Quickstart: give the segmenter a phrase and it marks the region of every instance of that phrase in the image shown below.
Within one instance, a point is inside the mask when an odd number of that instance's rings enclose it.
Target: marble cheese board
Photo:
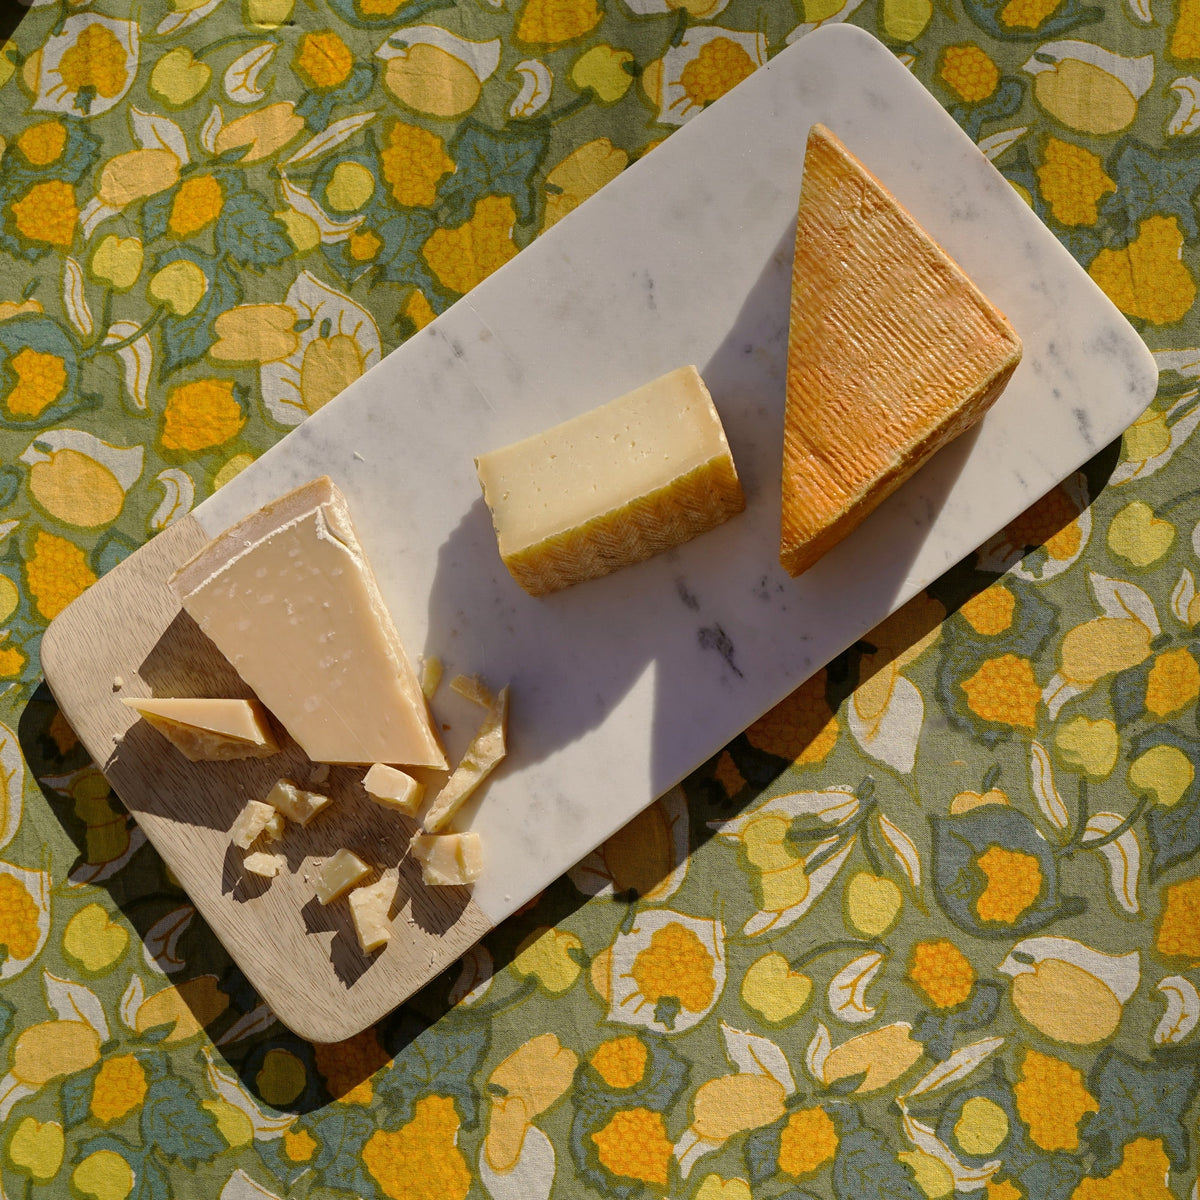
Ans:
[[[1154,397],[1156,366],[1134,331],[947,114],[883,45],[854,27],[831,26],[807,35],[685,126],[342,393],[212,497],[111,571],[50,625],[41,653],[48,680],[63,712],[200,911],[277,1016],[300,1035],[323,1042],[342,1040],[383,1016],[828,661],[1115,438]],[[342,844],[379,863],[400,860],[411,827],[364,799],[355,770],[334,767],[325,783],[340,804],[284,845],[290,869],[266,886],[241,875],[227,833],[243,802],[289,771],[304,784],[315,770],[294,747],[278,759],[191,765],[133,717],[120,695],[246,695],[244,686],[173,600],[166,578],[207,540],[255,508],[324,472],[343,490],[408,652],[512,688],[509,758],[456,823],[482,833],[488,865],[474,889],[424,889],[409,859],[400,861],[392,943],[371,961],[359,954],[341,905],[317,906],[310,882],[315,863]],[[792,246],[807,127],[819,120],[839,135],[1007,314],[1025,343],[1024,359],[1007,390],[977,430],[946,449],[815,568],[794,581],[778,566],[780,456]],[[688,362],[698,365],[722,416],[748,500],[745,513],[687,546],[603,579],[536,600],[522,593],[501,565],[472,456],[538,431]],[[443,707],[445,687],[433,706],[459,747],[478,715]]]

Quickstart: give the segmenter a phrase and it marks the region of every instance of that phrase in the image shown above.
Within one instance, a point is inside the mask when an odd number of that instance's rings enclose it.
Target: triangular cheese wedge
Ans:
[[[808,569],[938,450],[977,421],[1000,394],[1021,358],[1021,342],[1011,325],[895,199],[827,128],[814,124],[808,137],[794,255],[783,457],[781,563],[793,577]]]
[[[249,757],[265,757],[277,753],[279,748],[269,726],[265,709],[258,701],[229,698],[139,698],[122,698],[122,703],[134,710],[171,742],[191,761],[221,761]]]
[[[171,577],[170,584],[180,603],[312,760],[327,763],[390,763],[445,768],[446,761],[430,719],[423,694],[377,584],[373,570],[356,535],[346,500],[328,477],[320,477],[250,515],[214,539]]]

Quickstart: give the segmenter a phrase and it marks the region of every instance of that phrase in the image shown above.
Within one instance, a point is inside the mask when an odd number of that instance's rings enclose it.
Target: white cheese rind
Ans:
[[[610,573],[698,536],[743,510],[745,502],[719,416],[696,367],[687,366],[671,372],[615,400],[525,440],[477,457],[477,473],[495,526],[501,558],[522,589],[536,596]]]
[[[406,655],[366,555],[355,533],[346,500],[327,477],[321,477],[258,511],[217,537],[171,577],[170,584],[183,606],[313,761],[331,763],[394,763],[443,768],[446,764],[419,683]]]
[[[482,839],[478,833],[466,832],[453,834],[420,834],[415,836],[410,844],[413,856],[421,865],[424,884],[431,886],[464,886],[478,879],[483,869]]]
[[[374,764],[363,779],[364,788],[371,799],[382,806],[412,816],[417,813],[425,791],[424,785],[402,771],[384,764]]]
[[[317,872],[314,888],[318,899],[323,906],[328,904],[361,882],[370,872],[371,868],[351,851],[341,848],[325,862]]]
[[[121,702],[138,713],[149,725],[164,736],[191,761],[221,761],[274,755],[279,748],[268,722],[266,710],[255,700],[218,698],[148,698],[122,698]]]
[[[265,799],[265,803],[275,808],[288,819],[302,826],[307,824],[331,803],[330,797],[301,789],[289,779],[279,779]]]
[[[390,913],[391,903],[396,891],[396,878],[385,877],[375,883],[354,889],[349,896],[350,909],[360,947],[364,953],[372,953],[383,947],[391,938]]]

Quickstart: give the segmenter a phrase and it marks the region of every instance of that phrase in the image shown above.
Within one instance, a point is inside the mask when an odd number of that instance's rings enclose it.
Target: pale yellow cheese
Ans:
[[[150,725],[169,740],[191,761],[222,761],[252,757],[265,757],[277,753],[279,748],[268,722],[265,708],[256,700],[215,698],[148,698],[122,698],[121,702],[137,712]]]
[[[238,815],[231,829],[231,839],[234,844],[246,850],[261,836],[269,840],[276,840],[282,832],[283,824],[280,813],[273,805],[256,800],[250,800]]]
[[[379,804],[411,816],[416,814],[424,794],[424,785],[402,771],[383,764],[374,764],[363,779],[363,785],[369,797]]]
[[[345,499],[328,478],[322,476],[253,514],[218,536],[171,578],[171,586],[183,606],[313,761],[335,763],[397,763],[442,768],[446,765],[421,689],[382,597],[369,562],[357,538]]]
[[[455,813],[484,780],[506,756],[506,731],[509,691],[507,685],[495,698],[478,730],[459,763],[434,800],[422,823],[426,833],[434,833],[444,830]]]
[[[349,898],[351,913],[360,946],[364,953],[372,953],[383,947],[391,938],[390,913],[391,903],[396,891],[396,878],[385,877],[374,883],[351,891]]]
[[[307,825],[314,817],[331,803],[330,797],[301,789],[289,779],[279,779],[265,798],[265,803],[275,808],[288,819],[300,825]]]
[[[814,125],[809,134],[800,201],[793,270],[782,481],[781,563],[792,576],[805,571],[942,447],[977,421],[1000,394],[1021,358],[1021,341],[1008,322],[872,174],[824,126]]]
[[[282,855],[270,852],[258,851],[246,855],[243,859],[243,867],[251,873],[266,878],[275,878],[285,866],[285,861]]]
[[[326,905],[362,881],[370,872],[371,868],[351,851],[342,848],[324,862],[318,871],[315,883],[315,891],[318,899],[322,905]]]
[[[483,870],[482,839],[477,832],[432,835],[417,834],[410,843],[413,856],[421,865],[424,884],[431,886],[462,886],[476,881]]]
[[[518,443],[479,456],[475,464],[496,531],[501,557],[513,577],[529,594],[540,595],[610,573],[698,536],[743,510],[745,502],[719,416],[695,366],[679,368],[611,402]]]

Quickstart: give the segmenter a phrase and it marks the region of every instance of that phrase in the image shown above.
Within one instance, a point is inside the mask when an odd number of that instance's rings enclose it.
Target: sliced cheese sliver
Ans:
[[[437,796],[421,822],[426,833],[436,833],[444,830],[457,810],[506,756],[506,729],[509,689],[506,685],[498,694],[458,765]]]
[[[279,748],[268,722],[266,709],[256,700],[217,698],[147,698],[122,698],[121,702],[138,713],[149,724],[170,741],[191,761],[221,761],[251,757],[265,757],[277,753]]]

